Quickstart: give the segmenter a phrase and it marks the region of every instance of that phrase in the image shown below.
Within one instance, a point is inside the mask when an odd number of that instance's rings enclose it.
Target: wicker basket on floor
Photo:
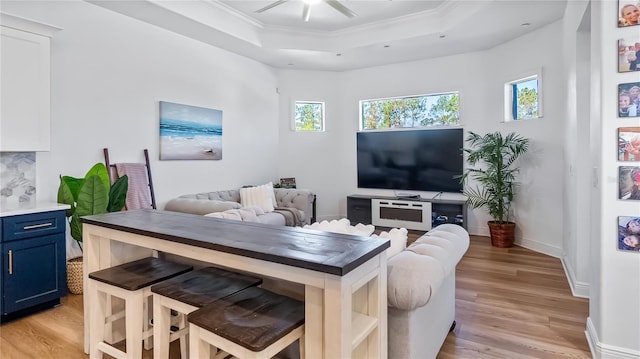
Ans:
[[[70,294],[83,294],[83,256],[68,259],[67,262],[67,284]]]

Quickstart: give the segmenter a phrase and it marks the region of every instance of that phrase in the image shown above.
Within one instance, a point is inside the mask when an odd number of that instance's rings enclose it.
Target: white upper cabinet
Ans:
[[[0,95],[1,99],[0,108],[0,152],[17,152],[50,151],[50,37],[60,29],[52,26],[39,23],[3,13],[1,14],[0,39]]]

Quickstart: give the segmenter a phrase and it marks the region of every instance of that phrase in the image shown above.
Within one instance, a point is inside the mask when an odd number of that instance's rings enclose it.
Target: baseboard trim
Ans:
[[[578,297],[585,298],[589,298],[590,287],[589,283],[581,282],[576,280],[575,274],[572,269],[568,264],[567,266],[568,260],[565,255],[563,254],[560,259],[571,290],[573,296]]]
[[[529,239],[516,237],[515,240],[515,244],[522,247],[544,254],[557,258],[561,257],[562,250],[558,247],[549,245],[544,243]],[[490,237],[488,226],[485,226],[479,227],[468,227],[467,230],[471,235],[483,236]]]
[[[635,359],[640,358],[640,351],[604,344],[599,341],[597,332],[589,316],[587,319],[587,328],[585,333],[592,355],[592,359]]]
[[[537,241],[524,238],[520,238],[516,237],[515,240],[515,244],[528,249],[557,258],[560,258],[562,252],[561,248]]]

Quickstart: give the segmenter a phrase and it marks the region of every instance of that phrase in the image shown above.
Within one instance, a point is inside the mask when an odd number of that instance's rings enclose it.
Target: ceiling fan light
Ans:
[[[317,4],[323,0],[303,0],[303,2],[309,5],[313,5]]]

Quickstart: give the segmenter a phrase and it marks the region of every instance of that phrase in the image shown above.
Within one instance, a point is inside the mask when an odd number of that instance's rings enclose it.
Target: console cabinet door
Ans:
[[[65,237],[64,232],[50,235],[15,241],[2,243],[2,261],[3,265],[2,282],[3,303],[2,314],[10,313],[59,298],[66,294]]]
[[[367,198],[362,198],[347,196],[347,217],[353,226],[359,223],[366,224],[372,224],[371,199]]]

